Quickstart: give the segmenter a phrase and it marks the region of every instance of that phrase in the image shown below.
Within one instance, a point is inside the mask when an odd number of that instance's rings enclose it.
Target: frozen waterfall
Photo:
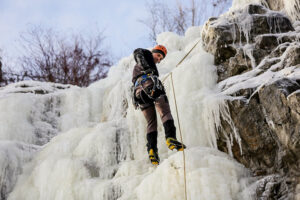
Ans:
[[[158,146],[161,162],[158,167],[153,167],[148,159],[146,148],[146,122],[140,110],[135,110],[131,102],[130,91],[132,71],[135,63],[132,54],[111,68],[108,77],[93,84],[87,88],[81,88],[48,83],[28,82],[13,84],[0,90],[0,170],[0,184],[2,197],[11,200],[93,200],[153,200],[184,199],[183,159],[182,152],[172,152],[166,148],[162,124],[159,119],[159,127]],[[215,129],[219,126],[219,113],[225,113],[224,97],[218,90],[216,69],[213,63],[213,56],[205,52],[200,43],[178,68],[174,67],[200,38],[201,32],[201,27],[191,27],[183,37],[170,33],[159,34],[158,43],[166,46],[168,50],[168,56],[158,66],[161,79],[172,71],[184,143],[187,145],[186,156],[187,196],[188,200],[248,200],[252,199],[249,183],[250,177],[249,172],[241,165],[228,155],[217,150]],[[170,102],[172,113],[177,124],[177,119],[170,79],[166,79],[164,83]],[[41,95],[36,91],[44,91]]]

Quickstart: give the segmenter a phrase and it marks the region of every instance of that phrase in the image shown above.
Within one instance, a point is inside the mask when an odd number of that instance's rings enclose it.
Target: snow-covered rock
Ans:
[[[299,183],[300,141],[300,118],[299,105],[300,99],[298,93],[300,89],[300,35],[297,29],[297,23],[292,24],[283,13],[271,11],[260,5],[251,5],[231,11],[217,18],[208,21],[203,30],[203,40],[205,49],[214,55],[217,68],[219,85],[223,94],[229,95],[228,106],[230,117],[221,115],[222,127],[219,131],[218,148],[231,154],[240,162],[252,170],[256,176],[276,177],[276,179],[263,177],[264,183],[257,191],[257,197],[264,199],[291,199],[297,196],[296,188]],[[231,139],[231,134],[236,131],[240,136],[242,140]]]

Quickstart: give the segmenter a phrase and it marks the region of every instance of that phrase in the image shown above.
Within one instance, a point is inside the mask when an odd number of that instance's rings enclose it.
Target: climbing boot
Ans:
[[[171,150],[176,149],[178,151],[183,151],[186,147],[185,145],[178,141],[174,138],[170,137],[169,136],[166,140],[166,143],[169,149]]]
[[[156,150],[152,149],[150,149],[149,151],[148,149],[149,158],[152,164],[154,165],[158,165],[160,161],[160,159]]]
[[[158,135],[157,131],[152,132],[148,133],[147,134],[147,149],[149,157],[150,160],[153,165],[158,165],[160,160],[157,151],[158,153],[157,144],[157,135]]]
[[[176,128],[174,124],[174,120],[167,120],[167,121],[163,123],[163,126],[165,131],[165,135],[166,139],[170,137],[175,138],[176,138]]]

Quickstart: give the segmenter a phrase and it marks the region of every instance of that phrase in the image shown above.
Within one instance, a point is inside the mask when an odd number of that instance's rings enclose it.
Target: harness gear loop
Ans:
[[[132,102],[135,109],[138,109],[139,107],[139,105],[137,101],[136,102],[135,91],[135,86],[133,86],[135,85],[131,86],[130,90]]]
[[[140,86],[145,93],[149,98],[154,100],[154,94],[157,89],[159,90],[163,90],[163,87],[161,81],[159,81],[158,77],[152,73],[147,73],[149,74],[144,74],[137,79],[134,85],[134,91]],[[148,88],[150,87],[144,87],[144,85],[143,84],[150,79],[153,83],[153,85],[151,89]]]

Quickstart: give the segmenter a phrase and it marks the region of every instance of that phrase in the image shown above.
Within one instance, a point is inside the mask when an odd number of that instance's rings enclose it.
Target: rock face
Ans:
[[[263,5],[263,6],[275,11],[282,11],[287,15],[288,15],[291,20],[294,21],[300,20],[300,1],[298,0],[233,0],[232,7],[235,8],[240,8],[240,7],[245,5],[246,4],[253,3]]]
[[[294,20],[300,20],[300,2],[297,0],[266,0],[267,6],[271,9],[273,10],[280,11],[285,9],[287,13],[293,21]]]
[[[270,12],[264,7],[257,5],[249,5],[247,8],[230,13],[220,19],[212,18],[206,23],[202,35],[205,49],[214,55],[216,64],[221,64],[227,61],[226,65],[231,69],[225,70],[219,67],[219,76],[221,80],[239,73],[250,67],[247,62],[256,61],[255,59],[262,58],[262,54],[266,55],[269,52],[264,48],[255,49],[245,45],[245,43],[250,44],[254,43],[263,47],[267,47],[271,50],[267,44],[271,41],[271,47],[276,47],[280,43],[286,42],[283,40],[277,40],[278,33],[285,33],[291,31],[295,31],[289,19],[283,14],[276,12]],[[241,70],[232,69],[236,62],[240,63]],[[253,53],[254,58],[249,57],[249,55],[245,56],[252,50],[256,50]],[[225,76],[224,71],[228,72]]]
[[[228,103],[231,122],[222,118],[222,129],[219,130],[218,149],[230,153],[240,162],[252,170],[254,176],[258,177],[257,188],[257,199],[300,199],[300,77],[300,45],[299,41],[300,35],[298,27],[294,27],[286,16],[278,12],[271,11],[260,5],[250,5],[244,9],[228,13],[219,18],[212,18],[205,25],[202,37],[204,48],[214,55],[219,79],[219,84],[224,94],[233,97]],[[235,131],[236,129],[240,136],[240,142],[227,136]]]

